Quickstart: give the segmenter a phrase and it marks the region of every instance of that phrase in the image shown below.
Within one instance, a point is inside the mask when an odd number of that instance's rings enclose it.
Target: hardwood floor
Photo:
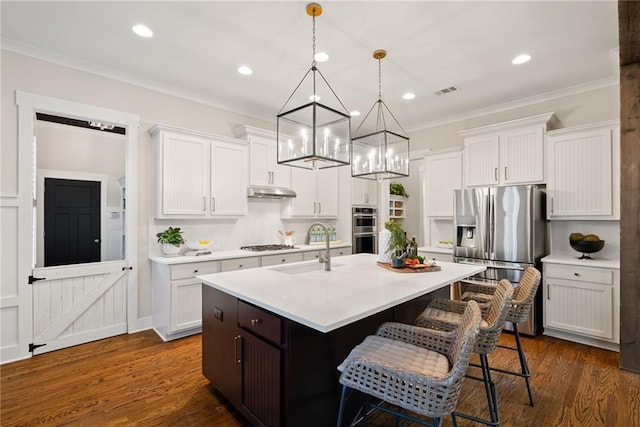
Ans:
[[[139,333],[120,336],[53,352],[1,366],[1,401],[0,424],[4,426],[63,425],[92,426],[211,426],[234,427],[245,426],[243,420],[230,408],[222,404],[201,372],[201,339],[198,335],[167,343],[162,342],[152,330]],[[497,373],[494,374],[500,401],[501,426],[605,426],[640,427],[640,375],[618,369],[618,353],[540,336],[535,339],[523,338],[531,369],[535,407],[529,407],[523,379]],[[458,406],[461,411],[483,416],[486,403],[482,383],[466,379]],[[516,352],[498,350],[489,358],[493,367],[511,367],[515,362]],[[392,419],[383,415],[374,417],[368,425],[374,427],[394,425]],[[512,336],[504,333],[500,341],[511,344]],[[459,426],[479,425],[460,418]],[[444,420],[443,425],[451,426],[450,418]]]

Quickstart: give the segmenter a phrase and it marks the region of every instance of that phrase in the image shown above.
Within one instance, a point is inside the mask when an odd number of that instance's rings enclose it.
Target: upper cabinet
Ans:
[[[378,182],[379,181],[353,177],[351,178],[352,188],[352,204],[354,205],[377,206],[378,196],[377,198]]]
[[[494,186],[539,183],[545,183],[544,150],[544,135],[547,129],[555,120],[554,112],[467,130],[458,133],[464,138],[464,182],[466,186]]]
[[[249,143],[249,155],[250,159],[249,178],[250,185],[261,186],[281,187],[290,188],[291,184],[291,168],[287,166],[282,166],[277,163],[277,134],[273,132],[249,126],[240,126],[234,130],[234,135],[239,138],[246,139]]]
[[[166,218],[212,218],[222,216],[246,216],[247,208],[246,188],[247,184],[248,153],[246,143],[235,139],[217,136],[166,126],[157,125],[148,130],[152,137],[152,150],[155,174],[154,185],[154,217],[159,219]]]
[[[288,218],[296,217],[321,218],[337,218],[338,214],[339,186],[339,172],[338,168],[330,168],[313,170],[291,167],[292,188],[297,194],[297,198],[289,199],[287,203],[283,205],[283,217]]]
[[[453,217],[453,210],[454,190],[462,189],[462,152],[458,149],[427,155],[425,158],[425,208],[426,216],[431,217]]]
[[[620,172],[619,165],[619,125],[617,121],[611,121],[591,125],[569,128],[548,132],[546,137],[548,158],[547,213],[549,219],[619,219],[620,194],[619,189]]]

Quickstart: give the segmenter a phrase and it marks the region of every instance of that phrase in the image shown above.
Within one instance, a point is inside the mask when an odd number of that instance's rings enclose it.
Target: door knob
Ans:
[[[94,243],[100,243],[100,239],[99,238],[95,238],[94,241]]]

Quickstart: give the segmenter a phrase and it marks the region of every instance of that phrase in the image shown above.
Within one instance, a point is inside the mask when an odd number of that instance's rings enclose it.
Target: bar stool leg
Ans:
[[[530,406],[534,406],[529,380],[530,374],[526,357],[522,349],[518,328],[516,323],[514,323],[513,326],[516,343],[518,354],[520,360],[522,376],[524,377],[526,384],[529,400]]]

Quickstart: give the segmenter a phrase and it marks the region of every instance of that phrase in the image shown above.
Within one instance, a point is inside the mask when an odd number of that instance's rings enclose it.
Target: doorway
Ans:
[[[17,223],[20,247],[16,253],[18,272],[29,278],[29,284],[19,286],[16,306],[19,314],[14,325],[17,338],[15,349],[9,357],[13,359],[82,343],[112,335],[143,329],[137,311],[137,170],[137,140],[139,121],[138,116],[126,113],[25,92],[17,91],[18,118],[19,178],[21,183],[31,183],[31,191],[21,185],[17,203],[18,217],[23,219]],[[124,259],[113,261],[102,261],[105,251],[100,247],[97,263],[86,259],[84,263],[46,266],[44,262],[37,267],[37,235],[32,234],[37,221],[34,200],[38,203],[34,178],[37,173],[35,167],[36,146],[34,139],[35,114],[40,112],[77,119],[117,125],[127,130],[124,139],[124,160],[126,172],[121,186],[127,188],[127,214],[123,226],[123,233],[132,237],[125,240]],[[70,162],[77,161],[79,153],[75,153]],[[105,224],[101,217],[99,228],[103,229]],[[104,242],[102,237],[97,237],[101,247]],[[69,226],[67,232],[71,235],[73,227]],[[101,188],[100,199],[104,196]],[[103,211],[98,216],[105,216]]]

